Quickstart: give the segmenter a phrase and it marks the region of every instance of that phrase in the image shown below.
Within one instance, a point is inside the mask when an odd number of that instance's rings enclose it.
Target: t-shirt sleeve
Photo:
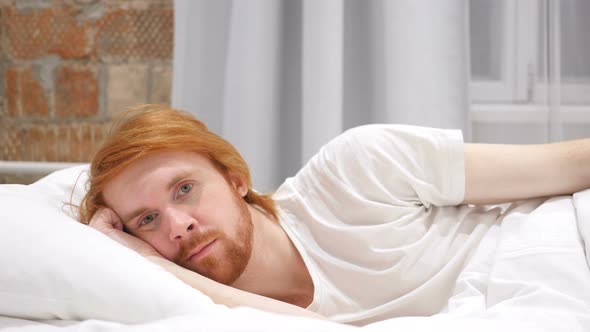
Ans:
[[[366,125],[348,130],[324,146],[317,155],[312,158],[305,168],[308,176],[324,178],[319,181],[328,186],[334,186],[335,191],[348,190],[367,199],[384,203],[405,206],[444,206],[460,204],[464,198],[464,184],[465,186],[463,140],[461,131],[402,125]]]

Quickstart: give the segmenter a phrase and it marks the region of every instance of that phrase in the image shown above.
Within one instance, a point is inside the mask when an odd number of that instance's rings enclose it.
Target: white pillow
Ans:
[[[143,323],[180,314],[199,313],[226,308],[216,305],[208,298],[133,251],[111,240],[100,232],[79,223],[66,214],[69,209],[64,210],[64,203],[69,202],[74,184],[78,181],[74,195],[74,204],[78,203],[84,193],[87,165],[59,171],[29,186],[0,184],[0,315],[29,319],[60,319],[75,320],[98,319],[128,323]]]
[[[590,188],[573,194],[573,200],[576,211],[577,220],[578,226],[578,230],[582,239],[584,243],[585,249],[585,253],[588,266],[590,267]]]

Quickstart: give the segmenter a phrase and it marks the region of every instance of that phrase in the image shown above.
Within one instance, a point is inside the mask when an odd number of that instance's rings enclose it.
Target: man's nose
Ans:
[[[170,231],[170,240],[180,240],[186,237],[188,233],[194,230],[198,226],[196,220],[191,216],[187,213],[181,210],[174,208],[169,208],[166,212],[168,219],[169,217]]]

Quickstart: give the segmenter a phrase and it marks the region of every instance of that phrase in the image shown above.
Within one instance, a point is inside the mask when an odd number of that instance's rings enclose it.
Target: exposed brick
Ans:
[[[44,91],[40,83],[33,75],[31,70],[27,70],[21,73],[20,82],[20,94],[21,110],[23,115],[31,116],[32,115],[38,115],[44,117],[48,115],[48,106]]]
[[[100,59],[113,59],[130,58],[149,59],[153,58],[164,59],[171,59],[173,48],[173,7],[169,7],[155,7],[142,10],[136,9],[121,9],[110,12],[97,22],[98,29],[96,45],[97,49],[96,54]]]
[[[8,156],[11,151],[12,145],[9,140],[9,131],[7,126],[2,119],[1,117],[0,119],[0,160],[8,160],[7,156]]]
[[[0,160],[20,160],[22,156],[23,132],[22,128],[9,128],[8,124],[0,125]]]
[[[100,128],[101,124],[81,123],[69,123],[71,124],[53,125],[37,125],[29,126],[24,129],[25,135],[24,157],[23,160],[48,161],[66,161],[71,162],[90,161],[97,147],[93,134],[96,127]]]
[[[93,130],[93,134],[94,144],[97,148],[101,146],[104,136],[104,131],[103,126],[95,126]]]
[[[97,75],[95,70],[88,68],[75,68],[67,66],[62,66],[57,72],[55,80],[55,100],[56,114],[60,117],[83,116],[91,116],[98,113],[98,90]]]
[[[7,69],[5,72],[5,89],[6,109],[8,116],[15,117],[21,114],[18,106],[19,92],[19,88],[18,71],[15,69]]]
[[[153,68],[152,75],[152,84],[150,94],[150,102],[157,104],[170,104],[171,95],[172,79],[172,66],[157,66]]]
[[[28,1],[0,0],[0,59],[6,60],[0,76],[0,124],[0,160],[69,161],[89,161],[111,129],[111,123],[95,122],[102,120],[103,114],[99,114],[103,107],[110,117],[135,104],[148,102],[169,104],[172,73],[170,62],[173,42],[173,0],[34,0]],[[105,80],[99,79],[97,66],[105,64]],[[7,178],[0,176],[0,184]]]
[[[60,125],[57,129],[57,139],[58,143],[57,146],[57,157],[56,157],[58,161],[71,161],[70,154],[70,148],[69,131],[69,127],[66,125]]]
[[[58,161],[57,154],[57,138],[55,125],[47,128],[46,127],[44,145],[44,149],[45,160],[52,162]]]
[[[14,0],[0,0],[0,7],[10,6],[15,5],[13,4]]]
[[[108,108],[108,113],[111,118],[115,117],[123,111],[133,105],[148,102],[147,89],[148,68],[147,65],[110,65],[108,72],[108,84],[107,88]]]
[[[45,136],[45,131],[43,127],[37,125],[26,129],[25,140],[25,147],[23,159],[29,161],[45,161],[46,159],[44,155],[44,147],[46,143]]]
[[[150,1],[142,0],[125,0],[124,2],[120,0],[101,0],[106,6],[114,8],[137,9],[145,9],[151,6],[173,6],[173,0],[148,0]]]
[[[81,153],[82,147],[80,141],[80,131],[77,125],[72,127],[70,127],[69,132],[69,143],[70,149],[68,159],[69,161],[76,162],[80,160]]]
[[[94,144],[97,150],[100,146],[102,146],[104,140],[107,136],[111,127],[111,123],[106,123],[102,124],[99,124],[94,127],[93,135],[94,139]]]
[[[20,11],[6,6],[2,12],[8,43],[8,54],[14,58],[23,59],[32,59],[51,54],[56,54],[64,58],[81,58],[88,57],[94,48],[91,44],[92,39],[88,38],[90,34],[90,23],[82,22],[76,18],[80,10],[73,7],[56,7],[39,10],[26,10]]]
[[[19,160],[42,161],[85,162],[89,162],[99,146],[98,138],[102,137],[102,132],[105,128],[104,124],[82,122],[84,123],[74,123],[55,125],[25,125],[21,128],[14,128],[8,131],[0,132],[0,160]]]
[[[46,117],[48,113],[48,108],[47,101],[44,90],[40,83],[34,75],[31,68],[8,68],[6,72],[5,90],[7,102],[7,114],[12,117],[19,116],[29,116]]]
[[[90,161],[94,152],[95,148],[92,137],[92,133],[93,129],[89,124],[82,124],[80,130],[80,138],[81,152],[80,161]]]

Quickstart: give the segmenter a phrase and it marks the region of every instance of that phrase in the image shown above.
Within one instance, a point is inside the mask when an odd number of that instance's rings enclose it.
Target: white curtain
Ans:
[[[175,0],[175,39],[173,93],[172,102],[174,106],[189,111],[236,146],[250,166],[256,188],[263,191],[273,190],[287,177],[292,175],[326,142],[348,128],[369,123],[399,123],[462,129],[469,140],[469,58],[468,3],[463,0],[375,0],[371,1],[341,0]]]

